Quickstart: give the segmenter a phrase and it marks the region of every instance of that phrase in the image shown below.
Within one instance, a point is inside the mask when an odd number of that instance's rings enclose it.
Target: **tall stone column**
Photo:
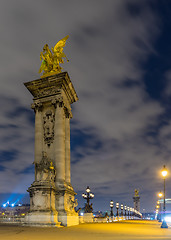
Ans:
[[[65,123],[64,112],[63,103],[61,102],[57,102],[55,106],[55,138],[54,142],[55,164],[57,172],[56,181],[56,183],[57,187],[64,186],[65,178]]]
[[[66,115],[65,124],[65,179],[66,183],[70,184],[71,180],[70,173],[70,115],[67,111]]]
[[[43,136],[42,119],[42,104],[40,103],[36,104],[32,104],[31,107],[33,110],[34,108],[35,116],[35,148],[34,161],[35,163],[39,163],[41,161],[42,157],[42,153],[43,149],[42,150],[43,144]],[[35,180],[37,179],[36,168],[35,170]]]
[[[60,221],[62,226],[69,226],[79,224],[78,215],[75,211],[75,207],[77,206],[77,202],[75,199],[75,193],[71,184],[70,177],[70,118],[72,117],[71,108],[71,104],[77,101],[78,99],[77,95],[67,72],[53,75],[26,83],[24,84],[34,97],[32,107],[35,112],[35,157],[34,161],[35,165],[35,180],[28,190],[30,194],[30,211],[26,218],[28,222],[35,225],[40,223],[46,225],[54,225],[58,226]]]

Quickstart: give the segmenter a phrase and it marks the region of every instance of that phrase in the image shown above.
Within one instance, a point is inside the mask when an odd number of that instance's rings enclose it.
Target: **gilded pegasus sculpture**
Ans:
[[[64,59],[62,58],[66,58],[67,62],[69,61],[63,51],[63,49],[69,36],[67,34],[67,36],[59,41],[54,47],[54,48],[52,47],[50,51],[48,44],[45,44],[43,48],[43,50],[40,54],[40,61],[42,62],[40,67],[39,72],[40,74],[43,70],[44,71],[42,77],[44,77],[55,74],[60,73],[61,73],[62,68],[59,64],[64,63]]]

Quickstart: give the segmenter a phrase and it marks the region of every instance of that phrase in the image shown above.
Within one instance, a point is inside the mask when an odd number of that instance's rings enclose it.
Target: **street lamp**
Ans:
[[[130,211],[129,213],[130,209],[131,208],[127,207],[128,212],[127,215],[129,220],[129,215]]]
[[[162,212],[161,205],[161,198],[163,197],[163,193],[160,191],[158,194],[159,200],[160,198],[159,204],[160,208],[159,209],[159,215],[158,213],[159,217],[159,220],[157,221],[161,222],[161,210]]]
[[[167,224],[165,220],[165,213],[166,209],[165,200],[165,179],[168,173],[167,169],[166,168],[164,164],[162,171],[161,172],[161,173],[163,177],[164,181],[164,185],[163,200],[163,219],[162,223],[161,228],[168,228]]]
[[[113,203],[114,203],[112,199],[110,202],[111,214],[111,218],[113,218],[113,205],[114,207]]]
[[[121,216],[123,216],[123,205],[122,203],[120,207],[121,209]]]
[[[85,212],[88,213],[92,213],[93,210],[92,205],[91,203],[90,205],[90,199],[93,199],[94,198],[94,194],[89,191],[91,191],[88,185],[86,189],[86,195],[84,192],[82,195],[83,198],[87,200],[87,202],[85,206]]]
[[[125,212],[125,220],[126,218],[126,214],[127,206],[126,205],[124,206]]]
[[[116,216],[119,217],[119,210],[118,212],[119,207],[119,203],[117,201],[116,205],[116,209],[117,211]]]
[[[163,195],[164,194],[160,191],[158,194],[159,198],[161,199]]]
[[[156,216],[157,216],[159,212],[157,208],[156,211]]]

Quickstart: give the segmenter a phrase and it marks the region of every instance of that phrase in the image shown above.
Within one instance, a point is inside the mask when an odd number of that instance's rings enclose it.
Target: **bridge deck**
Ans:
[[[66,240],[85,240],[89,239],[98,240],[115,240],[113,239],[122,240],[127,240],[131,239],[132,240],[136,239],[136,240],[140,239],[142,240],[147,239],[151,240],[152,239],[171,239],[171,226],[167,229],[161,229],[160,226],[161,224],[156,221],[132,220],[128,221],[119,222],[111,223],[97,223],[83,224],[76,226],[65,228],[67,227],[55,228],[47,228],[25,227],[17,226],[13,225],[9,225],[1,224],[0,227],[0,239],[5,240],[55,240],[59,239]]]

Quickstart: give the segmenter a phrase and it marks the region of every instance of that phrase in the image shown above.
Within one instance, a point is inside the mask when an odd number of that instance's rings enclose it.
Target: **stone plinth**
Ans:
[[[30,220],[35,211],[40,212],[38,203],[42,202],[42,207],[41,211],[49,211],[47,209],[49,205],[49,196],[53,197],[55,204],[54,208],[58,215],[58,221],[64,226],[69,226],[79,224],[78,215],[75,210],[77,203],[75,199],[75,193],[71,184],[70,173],[70,120],[72,117],[71,108],[71,104],[79,99],[78,98],[67,72],[62,73],[43,78],[26,83],[24,84],[34,97],[32,107],[35,112],[35,157],[34,161],[35,165],[35,181],[29,189],[30,197],[30,201],[34,201],[34,205],[30,211]],[[55,187],[49,189],[45,183],[47,180],[53,182]],[[51,216],[49,213],[49,219]]]
[[[94,216],[93,218],[93,213],[84,213],[83,217],[83,221],[86,223],[90,223],[93,222]]]
[[[34,181],[30,188],[29,187],[28,191],[30,194],[30,210],[28,214],[26,216],[26,221],[29,225],[46,226],[60,226],[60,222],[58,222],[58,213],[55,208],[55,201],[56,189],[55,185],[48,181]]]

